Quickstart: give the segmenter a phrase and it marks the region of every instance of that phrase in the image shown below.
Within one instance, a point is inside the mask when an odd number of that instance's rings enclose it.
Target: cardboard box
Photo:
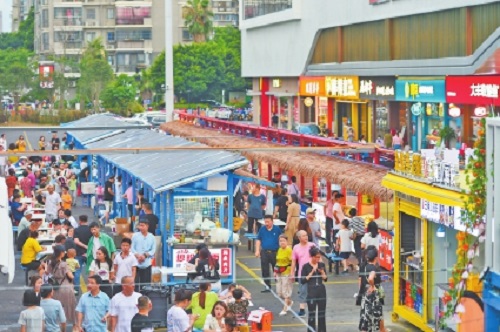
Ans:
[[[128,223],[122,224],[124,223],[116,223],[115,228],[115,233],[119,235],[123,235],[122,234],[130,231],[130,224]]]

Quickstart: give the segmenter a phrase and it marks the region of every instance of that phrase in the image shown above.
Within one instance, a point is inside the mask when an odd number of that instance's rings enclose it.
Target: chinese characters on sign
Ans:
[[[360,97],[392,97],[395,95],[394,78],[386,77],[388,78],[382,77],[378,78],[366,78],[360,79]],[[384,98],[377,98],[380,99],[386,99]]]
[[[474,84],[469,88],[471,88],[471,92],[470,96],[473,97],[499,98],[498,90],[499,92],[500,85],[496,84]]]
[[[447,227],[454,228],[461,224],[461,208],[456,206],[449,206],[441,204],[431,202],[425,199],[421,199],[421,217],[430,221],[447,226]]]
[[[429,86],[421,85],[418,83],[408,83],[407,81],[405,88],[405,93],[406,97],[411,97],[413,100],[421,95],[433,95],[434,93],[434,88],[433,86]]]
[[[358,99],[358,91],[359,81],[358,77],[354,76],[347,76],[345,77],[326,77],[325,82],[327,93],[328,96],[337,97],[342,97],[350,99]]]
[[[50,64],[51,65],[45,64],[40,64],[39,67],[39,73],[40,87],[43,88],[54,88],[53,74],[54,72],[54,65]]]
[[[307,94],[316,95],[319,93],[320,87],[319,82],[309,82],[305,84],[305,90]]]
[[[214,248],[210,250],[210,251],[214,259],[219,261],[220,269],[218,274],[225,276],[232,274],[232,248]],[[173,267],[178,268],[182,267],[185,263],[189,262],[190,259],[194,257],[195,253],[195,249],[173,249]]]
[[[301,96],[326,96],[325,87],[325,77],[316,76],[312,77],[301,76],[299,82],[299,92]]]
[[[445,80],[412,80],[398,79],[395,84],[396,86],[395,92],[397,101],[419,102],[432,103],[443,103],[446,99],[446,93]]]

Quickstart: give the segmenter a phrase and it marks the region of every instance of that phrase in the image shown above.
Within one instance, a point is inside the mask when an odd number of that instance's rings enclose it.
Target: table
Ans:
[[[48,245],[47,247],[46,245],[46,250],[39,252],[36,256],[36,260],[41,260],[48,256],[49,256],[53,254],[53,249],[52,245]]]
[[[251,251],[252,251],[254,250],[255,246],[255,241],[258,237],[258,235],[253,233],[245,233],[244,236],[245,237],[248,239],[248,250]],[[253,246],[253,250],[252,249],[252,244]]]

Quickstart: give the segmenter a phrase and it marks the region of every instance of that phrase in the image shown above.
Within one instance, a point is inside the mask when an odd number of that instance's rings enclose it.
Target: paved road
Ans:
[[[38,150],[38,143],[40,136],[45,136],[46,141],[50,142],[52,136],[49,130],[37,129],[24,130],[20,130],[14,127],[5,127],[0,129],[0,133],[5,133],[7,138],[7,144],[14,143],[18,140],[20,134],[24,136],[27,142],[28,150]],[[62,137],[63,131],[62,129],[59,133],[59,137]]]

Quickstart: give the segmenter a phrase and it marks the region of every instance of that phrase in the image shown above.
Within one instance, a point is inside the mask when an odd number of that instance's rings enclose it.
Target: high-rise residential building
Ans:
[[[13,4],[12,5],[12,31],[14,32],[18,31],[20,23],[26,19],[32,6],[34,5],[35,0],[12,0]]]

